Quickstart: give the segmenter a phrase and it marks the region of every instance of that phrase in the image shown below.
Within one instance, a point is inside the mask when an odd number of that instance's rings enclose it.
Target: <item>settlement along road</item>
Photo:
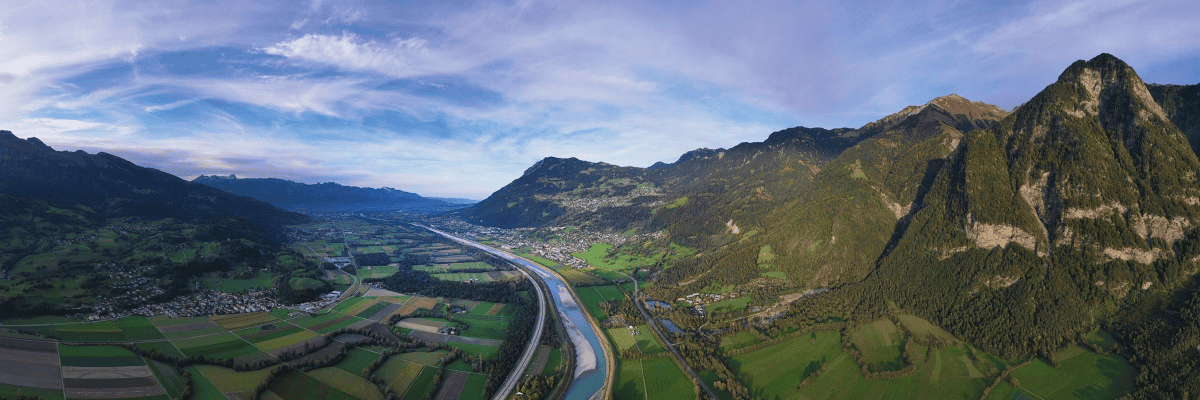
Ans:
[[[456,241],[482,250],[514,263],[532,272],[545,282],[550,291],[568,336],[575,350],[575,368],[572,381],[565,394],[566,400],[585,400],[603,397],[608,374],[608,367],[612,364],[608,353],[600,343],[600,335],[584,315],[582,309],[573,296],[571,287],[560,279],[554,272],[539,264],[503,251],[449,234],[433,228],[425,227],[431,231]],[[522,363],[510,374],[509,380],[514,381],[519,380],[532,356],[536,341],[540,336],[542,318],[539,318],[538,333],[531,341],[521,359]],[[503,392],[497,392],[497,396],[493,400],[504,399],[499,395]]]

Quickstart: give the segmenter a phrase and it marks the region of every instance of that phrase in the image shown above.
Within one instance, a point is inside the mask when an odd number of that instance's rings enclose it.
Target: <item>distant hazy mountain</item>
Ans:
[[[242,217],[267,225],[279,225],[300,223],[307,220],[306,216],[277,208],[267,203],[232,194],[203,185],[190,182],[161,171],[136,165],[119,157],[104,152],[96,153],[56,151],[35,138],[22,140],[9,131],[0,131],[0,195],[16,200],[27,199],[61,205],[84,206],[97,213],[98,218],[134,216],[152,218],[170,217],[182,220],[200,220],[224,216]]]
[[[226,176],[202,175],[192,181],[232,193],[255,198],[290,210],[328,211],[341,210],[388,210],[411,209],[448,209],[460,207],[465,203],[423,197],[417,194],[389,188],[366,188],[341,185],[333,182],[314,184],[307,184],[276,178],[238,178],[234,175]]]

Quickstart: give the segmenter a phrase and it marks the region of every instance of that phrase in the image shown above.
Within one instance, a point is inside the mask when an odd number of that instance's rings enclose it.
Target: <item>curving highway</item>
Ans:
[[[538,306],[538,316],[534,331],[520,358],[504,382],[494,395],[491,400],[503,400],[509,397],[512,391],[520,381],[521,377],[531,361],[543,332],[546,313],[545,295],[541,287],[526,270],[521,269],[522,274],[532,283],[537,292]],[[490,248],[427,226],[422,227],[426,229],[460,243],[492,252]]]
[[[543,266],[513,254],[449,234],[427,226],[422,227],[456,241],[488,252],[520,266],[528,278],[530,271],[542,280],[550,290],[551,294],[576,353],[576,363],[572,381],[565,394],[565,399],[572,400],[594,399],[604,396],[608,376],[609,356],[600,343],[600,337],[573,296],[569,285],[562,281],[559,276]],[[539,315],[539,322],[536,334],[522,356],[521,361],[513,371],[493,400],[502,400],[507,397],[522,375],[536,348],[536,339],[540,338],[545,309],[544,304]],[[539,298],[542,293],[539,285],[535,285],[539,292]]]

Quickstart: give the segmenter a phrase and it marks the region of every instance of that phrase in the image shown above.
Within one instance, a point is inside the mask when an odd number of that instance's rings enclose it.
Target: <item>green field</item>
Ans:
[[[862,325],[851,333],[852,343],[868,361],[879,366],[879,370],[899,370],[904,366],[901,357],[901,338],[896,326],[889,319],[882,319],[871,323]]]
[[[743,331],[732,334],[728,334],[720,337],[720,348],[726,351],[733,350],[757,343],[761,340],[754,332],[746,331]]]
[[[627,327],[620,327],[618,328],[613,328],[607,329],[608,336],[611,338],[617,350],[622,351],[628,349],[637,347],[637,341],[631,336]]]
[[[258,353],[259,350],[242,339],[230,333],[186,339],[178,339],[171,342],[187,356],[203,356],[210,359],[220,359],[233,358]]]
[[[276,278],[270,273],[263,272],[251,278],[245,279],[223,278],[216,276],[202,278],[200,281],[205,288],[228,292],[242,292],[252,289],[271,288]]]
[[[147,317],[137,316],[121,318],[117,322],[118,327],[122,330],[127,338],[134,341],[160,339],[164,337]]]
[[[643,376],[643,369],[641,360],[620,360],[620,368],[618,371],[615,385],[613,389],[613,395],[614,399],[625,400],[632,400],[645,399],[647,390]]]
[[[446,345],[459,349],[468,354],[482,357],[487,360],[494,359],[499,353],[499,347],[495,346],[491,346],[471,344],[450,342]]]
[[[401,400],[423,400],[432,390],[435,383],[433,379],[437,372],[436,368],[425,367],[403,395]]]
[[[482,374],[471,374],[467,382],[461,395],[458,400],[484,400],[485,387],[487,376]]]
[[[424,351],[408,352],[393,356],[403,360],[431,366],[437,366],[445,355],[449,353],[447,350],[439,350],[437,351]]]
[[[487,315],[487,312],[491,310],[496,303],[482,302],[479,305],[469,310],[469,314],[474,315]]]
[[[412,363],[396,358],[389,358],[373,375],[388,382],[393,391],[398,394],[403,395],[408,388],[417,378],[426,367],[422,364]]]
[[[721,301],[708,306],[708,309],[714,311],[720,310],[735,311],[739,311],[745,309],[752,299],[748,296]]]
[[[147,364],[164,389],[171,398],[178,398],[183,390],[186,383],[184,377],[176,373],[175,369],[168,365],[154,361],[149,361]]]
[[[842,354],[840,333],[836,331],[821,331],[808,335],[801,335],[786,341],[733,357],[726,362],[730,368],[751,391],[761,391],[764,397],[776,397],[787,398],[792,393],[796,383],[802,380],[826,363]]]
[[[334,305],[333,311],[340,313],[346,312],[346,311],[354,308],[360,303],[370,300],[369,298],[359,297],[351,297],[342,302],[335,306]]]
[[[198,367],[204,374],[221,392],[230,393],[241,393],[248,398],[250,393],[254,391],[258,385],[264,381],[268,375],[275,367],[269,367],[254,371],[235,371],[230,369],[214,366],[202,365]]]
[[[585,307],[595,318],[602,321],[609,317],[601,310],[599,303],[610,300],[623,299],[624,295],[616,285],[609,285],[607,286],[599,286],[583,287],[577,288],[577,292]]]
[[[375,385],[360,376],[361,370],[356,373],[351,373],[335,367],[327,367],[308,372],[307,374],[312,377],[357,399],[370,400],[383,400],[383,396]]]
[[[179,358],[185,358],[186,356],[181,353],[171,342],[164,340],[165,341],[137,343],[136,346],[143,349],[156,351],[162,354]]]
[[[694,386],[691,381],[675,363],[670,357],[661,357],[641,360],[646,386],[653,389],[649,391],[649,399],[654,400],[658,399],[665,400],[683,400],[696,398]]]
[[[1055,353],[1054,358],[1059,364],[1057,369],[1039,359],[1011,372],[1022,388],[1043,398],[1049,399],[1062,398],[1111,398],[1119,398],[1132,389],[1136,369],[1122,358],[1114,354],[1100,355],[1077,346],[1073,346]]]
[[[355,400],[354,396],[298,371],[292,371],[276,378],[270,385],[270,390],[285,400],[317,399],[330,400]]]
[[[478,272],[450,272],[446,273],[434,273],[429,275],[441,280],[461,282],[469,282],[473,280],[477,282],[489,282],[493,280],[486,274]]]
[[[392,305],[392,303],[386,302],[380,302],[356,314],[358,317],[365,318],[369,318],[379,312],[388,307]]]
[[[53,399],[58,400],[64,399],[63,391],[59,390],[32,388],[5,384],[0,384],[0,398],[16,398],[21,395],[32,396],[38,396],[43,399],[49,400]]]
[[[319,335],[311,331],[305,330],[297,330],[287,335],[256,343],[255,344],[256,346],[264,351],[270,351],[298,344],[302,343]]]
[[[192,376],[194,387],[194,393],[192,399],[199,400],[225,400],[228,398],[210,380],[205,377],[198,367],[193,366],[186,369]]]
[[[58,349],[62,366],[85,367],[113,367],[146,365],[142,358],[123,348],[115,346],[71,346],[60,344]]]
[[[354,348],[348,352],[347,358],[340,363],[336,365],[336,367],[353,374],[361,376],[362,370],[368,367],[377,360],[382,355],[359,348]]]
[[[472,315],[466,314],[460,314],[455,317],[456,321],[460,321],[469,325],[471,327],[462,331],[462,335],[468,337],[503,340],[506,334],[508,323],[507,319],[500,316]]]

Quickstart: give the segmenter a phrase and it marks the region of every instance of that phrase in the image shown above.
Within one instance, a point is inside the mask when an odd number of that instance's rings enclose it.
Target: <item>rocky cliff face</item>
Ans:
[[[915,308],[964,335],[985,340],[991,332],[1008,331],[1035,324],[1047,325],[1055,335],[1040,335],[1011,346],[1016,351],[1048,347],[1079,330],[1102,312],[1096,305],[1109,301],[1119,302],[1131,294],[1158,285],[1172,285],[1195,271],[1195,226],[1200,220],[1200,189],[1196,180],[1200,164],[1182,132],[1173,124],[1135,72],[1123,62],[1106,54],[1073,64],[1056,81],[993,128],[970,132],[941,168],[908,229],[901,234],[896,249],[882,259],[872,282],[903,306]],[[1002,318],[984,316],[988,313],[1002,313]]]

